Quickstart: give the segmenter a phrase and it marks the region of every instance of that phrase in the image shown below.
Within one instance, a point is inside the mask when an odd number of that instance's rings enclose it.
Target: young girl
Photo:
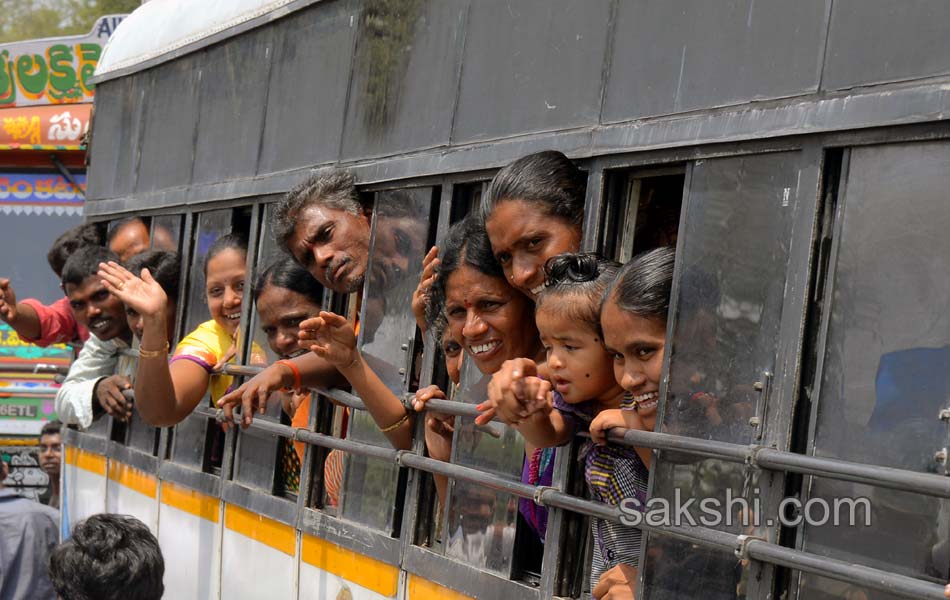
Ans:
[[[597,415],[589,427],[592,438],[597,444],[605,444],[607,430],[616,427],[653,431],[655,427],[665,343],[667,320],[673,276],[674,254],[672,248],[662,247],[639,255],[622,267],[606,292],[601,310],[601,324],[606,348],[613,357],[614,376],[626,393],[620,409],[607,409]],[[610,597],[632,598],[636,582],[636,570],[621,563],[605,574],[593,591],[594,598]],[[635,452],[649,468],[652,453],[649,449],[637,447]]]
[[[489,387],[489,401],[480,406],[480,410],[495,409],[500,418],[518,429],[530,444],[542,448],[567,444],[578,430],[587,429],[592,419],[603,410],[620,408],[624,393],[614,376],[612,357],[605,347],[600,324],[600,306],[605,291],[617,272],[618,265],[587,254],[567,254],[553,258],[546,265],[547,285],[537,298],[536,322],[548,357],[540,378],[537,364],[523,359],[508,362]],[[635,452],[627,448],[589,444],[585,449],[585,477],[593,499],[617,506],[624,497],[637,497],[644,503],[648,476],[647,467]],[[635,567],[639,562],[641,531],[595,518],[592,522],[594,548],[591,581],[596,583],[605,571],[621,564]]]
[[[141,340],[135,386],[136,403],[143,418],[154,426],[173,426],[187,417],[209,390],[213,403],[224,394],[233,381],[233,377],[219,373],[223,365],[233,360],[237,346],[236,340],[246,275],[246,241],[237,235],[229,234],[219,238],[210,246],[205,260],[206,298],[212,319],[201,324],[178,344],[171,360],[167,360],[169,345],[166,305],[168,301],[167,295],[147,270],[142,270],[141,279],[114,262],[100,265],[99,275],[108,289],[142,317],[144,324]]]

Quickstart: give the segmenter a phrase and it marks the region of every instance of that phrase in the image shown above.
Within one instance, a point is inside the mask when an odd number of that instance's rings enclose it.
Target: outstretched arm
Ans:
[[[167,297],[164,291],[147,270],[143,268],[141,279],[114,262],[100,264],[99,276],[109,291],[142,316],[144,325],[140,346],[140,354],[135,382],[135,400],[140,413],[145,421],[156,426],[172,426],[182,421],[192,412],[206,392],[210,381],[210,375],[202,366],[190,361],[178,361],[169,366],[167,357],[169,346],[167,335],[166,311]]]
[[[412,426],[414,419],[401,402],[362,358],[356,347],[356,338],[353,326],[344,317],[323,310],[319,316],[301,322],[299,335],[302,345],[337,368],[364,402],[368,411],[395,449],[410,449],[412,442]]]
[[[218,400],[217,406],[222,407],[226,421],[233,422],[233,411],[238,405],[242,407],[242,423],[246,428],[252,421],[255,410],[263,414],[267,405],[267,400],[273,392],[298,386],[295,371],[281,361],[269,366],[239,387]],[[289,360],[300,374],[299,386],[303,389],[314,387],[334,387],[342,384],[345,380],[334,366],[314,353],[308,353]]]
[[[30,305],[23,303],[17,303],[15,292],[8,278],[0,278],[0,319],[8,324],[22,338],[26,340],[36,340],[42,337],[41,323],[38,314]]]

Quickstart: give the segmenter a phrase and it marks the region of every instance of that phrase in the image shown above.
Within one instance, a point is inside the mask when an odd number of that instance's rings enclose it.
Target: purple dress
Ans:
[[[552,448],[537,448],[530,456],[526,456],[523,467],[521,481],[525,483],[536,486],[550,486],[552,482],[556,449]],[[531,499],[521,498],[519,502],[519,511],[539,539],[543,543],[545,539],[548,513],[547,507],[535,504]]]
[[[612,445],[598,446],[587,440],[581,454],[585,462],[585,477],[592,499],[613,506],[618,506],[624,498],[638,498],[641,507],[645,506],[649,471],[633,448]],[[594,542],[591,581],[596,582],[602,573],[620,564],[638,566],[641,542],[641,530],[600,519],[591,519]],[[575,433],[588,430],[590,423],[599,410],[592,402],[569,404],[555,391],[554,398],[554,408],[559,411]]]

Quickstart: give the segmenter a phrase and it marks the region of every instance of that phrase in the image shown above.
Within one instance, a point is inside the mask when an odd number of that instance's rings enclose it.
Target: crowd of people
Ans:
[[[581,251],[586,176],[562,153],[547,151],[525,156],[500,170],[489,185],[480,210],[452,226],[438,247],[427,252],[411,303],[419,328],[441,347],[451,387],[423,386],[408,410],[357,345],[359,328],[371,322],[320,310],[324,289],[351,295],[373,276],[397,279],[402,267],[393,260],[383,275],[369,272],[373,210],[358,192],[352,175],[340,169],[312,176],[289,192],[275,207],[271,230],[286,255],[264,268],[250,289],[247,240],[240,232],[222,235],[208,248],[204,260],[205,297],[210,317],[173,346],[181,269],[177,252],[152,239],[140,218],[122,221],[102,240],[94,225],[84,225],[60,237],[49,253],[50,265],[61,281],[66,298],[52,305],[16,298],[11,282],[0,279],[0,316],[26,340],[42,345],[74,340],[85,342],[56,397],[56,410],[63,422],[87,429],[103,413],[125,422],[134,410],[152,426],[172,426],[184,420],[208,394],[228,420],[248,427],[256,414],[279,402],[295,427],[307,427],[311,408],[310,387],[350,386],[394,449],[410,449],[414,421],[432,399],[453,398],[465,359],[490,381],[477,424],[499,421],[516,429],[525,439],[523,482],[550,485],[556,452],[582,430],[591,433],[584,452],[583,474],[593,498],[616,506],[624,497],[645,497],[651,457],[650,451],[606,444],[609,428],[654,429],[673,269],[673,249],[657,247],[621,265]],[[595,598],[633,598],[641,541],[639,531],[594,518],[591,587]],[[277,360],[238,387],[222,366],[236,361],[243,301],[254,300],[258,321]],[[427,410],[425,428],[428,455],[450,461],[454,417]],[[344,457],[334,450],[325,461],[324,480],[329,505],[337,503]],[[539,541],[545,539],[547,515],[544,508],[524,499],[518,509]],[[435,477],[439,499],[446,502],[446,480]],[[137,359],[121,351],[136,348]],[[69,579],[53,573],[53,583]],[[386,246],[377,239],[374,253]]]

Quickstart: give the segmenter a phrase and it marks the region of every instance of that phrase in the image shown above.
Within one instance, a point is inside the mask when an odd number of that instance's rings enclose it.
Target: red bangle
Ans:
[[[293,389],[298,390],[302,387],[302,383],[301,374],[299,368],[290,360],[279,360],[274,364],[287,366],[292,372],[294,376],[294,380]]]

